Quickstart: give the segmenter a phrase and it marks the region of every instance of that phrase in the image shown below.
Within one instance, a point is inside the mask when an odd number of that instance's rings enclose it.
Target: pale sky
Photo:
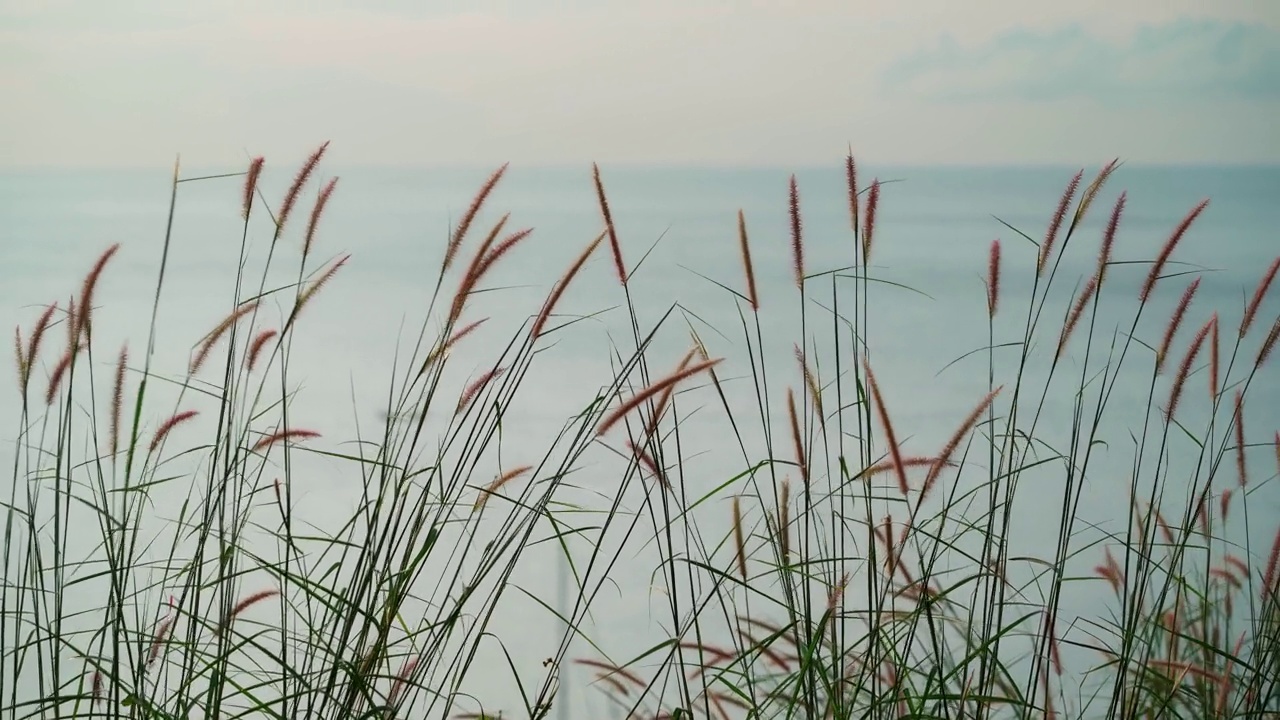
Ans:
[[[155,166],[181,153],[186,165],[236,165],[249,153],[298,159],[323,140],[331,140],[330,159],[344,164],[643,163],[800,165],[838,161],[850,142],[861,159],[880,163],[1092,163],[1118,155],[1131,162],[1280,162],[1280,0],[733,0],[547,0],[444,2],[433,0],[108,0],[0,0],[0,166]]]

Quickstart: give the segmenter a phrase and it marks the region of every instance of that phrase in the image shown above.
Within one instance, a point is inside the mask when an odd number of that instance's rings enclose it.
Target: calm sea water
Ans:
[[[986,390],[986,353],[951,363],[987,344],[984,278],[988,243],[1001,237],[1006,267],[996,343],[1020,339],[1036,248],[995,218],[1039,239],[1072,168],[862,168],[862,177],[896,181],[883,187],[872,272],[888,282],[873,289],[868,347],[896,424],[910,454],[926,454],[939,445]],[[489,170],[398,170],[327,167],[342,178],[317,237],[313,268],[349,251],[351,262],[309,310],[295,344],[292,377],[303,388],[293,413],[334,443],[376,430],[397,348],[413,342],[423,321],[449,229]],[[694,328],[714,355],[726,356],[727,378],[749,373],[735,300],[711,281],[742,287],[734,216],[740,207],[748,219],[775,384],[771,412],[781,418],[784,383],[800,388],[790,351],[801,339],[787,230],[786,169],[603,168],[642,320],[650,326],[673,306],[678,309],[655,341],[656,353],[678,360]],[[1124,167],[1117,172],[1063,256],[1038,343],[1037,368],[1044,368],[1072,294],[1092,270],[1106,216],[1120,190],[1129,193],[1112,269],[1099,309],[1094,362],[1105,358],[1114,332],[1127,333],[1148,261],[1184,214],[1206,196],[1212,203],[1182,243],[1168,272],[1196,272],[1202,284],[1174,352],[1180,358],[1193,331],[1216,309],[1229,340],[1258,277],[1280,250],[1280,168]],[[99,283],[95,342],[112,350],[128,338],[137,358],[144,347],[168,204],[169,170],[0,172],[0,321],[28,329],[44,304],[68,299],[100,251],[118,241],[122,250]],[[477,227],[509,210],[511,227],[534,227],[534,236],[498,267],[470,317],[495,317],[450,368],[459,385],[483,370],[519,323],[535,312],[554,280],[601,227],[588,169],[511,168]],[[240,239],[239,178],[182,184],[154,364],[178,375],[193,345],[228,309]],[[507,466],[536,460],[548,437],[610,379],[611,341],[626,352],[628,334],[608,253],[597,252],[562,303],[562,312],[602,313],[565,336],[540,358],[510,425],[531,430],[506,441]],[[1137,346],[1109,408],[1108,445],[1089,474],[1080,516],[1110,532],[1121,531],[1134,444],[1126,429],[1141,422],[1149,388],[1151,352]],[[670,622],[648,555],[627,553],[622,563],[636,563],[603,591],[589,627],[593,637],[620,662],[668,635]],[[1247,417],[1251,482],[1248,531],[1232,527],[1235,538],[1265,554],[1280,510],[1271,437],[1280,424],[1280,366],[1274,361],[1252,382]],[[809,273],[849,266],[853,259],[842,167],[798,170]],[[494,629],[533,679],[559,630],[544,610],[515,598]],[[698,496],[740,470],[722,432],[717,403],[708,395],[693,426],[716,460],[691,458],[690,496]],[[1061,492],[1061,471],[1020,506],[1015,529],[1026,542],[1013,554],[1050,555]],[[318,524],[345,514],[357,497],[340,467],[321,463],[298,493],[300,506]],[[1047,402],[1039,432],[1065,444],[1085,338],[1078,337]],[[1154,346],[1188,277],[1166,279],[1138,327],[1138,338]],[[517,580],[534,595],[555,598],[555,550],[532,551]],[[809,332],[823,343],[830,334],[831,280],[823,277],[809,284]],[[605,706],[577,671],[570,679],[575,717],[599,717]],[[1265,303],[1241,357],[1250,358],[1280,308],[1280,288]],[[297,245],[310,197],[293,220],[281,284],[296,276]],[[705,521],[704,535],[715,543],[728,525],[727,493]],[[616,482],[606,458],[591,461],[580,484]],[[251,226],[252,267],[262,258],[271,233],[265,221]],[[268,198],[279,198],[293,168],[275,168],[264,180]],[[1102,612],[1096,593],[1064,600],[1065,612]],[[16,405],[10,392],[0,424],[5,439],[16,436]],[[1202,368],[1186,411],[1193,417],[1207,406]],[[160,401],[143,422],[153,428],[173,407]],[[998,354],[997,373],[1009,379],[1015,355]],[[1101,557],[1101,547],[1081,554],[1082,575]],[[826,381],[834,372],[830,355],[817,358]],[[509,690],[496,690],[497,701],[517,710]],[[1168,394],[1168,378],[1156,384],[1157,404]],[[12,463],[12,442],[0,448],[0,462]],[[1175,442],[1171,455],[1184,460],[1191,449]],[[184,178],[219,172],[185,168]],[[114,350],[93,359],[109,365]],[[581,642],[573,655],[592,656]],[[1167,502],[1179,508],[1176,487]]]

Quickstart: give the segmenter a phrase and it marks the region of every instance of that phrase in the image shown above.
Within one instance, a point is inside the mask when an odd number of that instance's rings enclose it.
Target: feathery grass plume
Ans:
[[[245,363],[247,368],[251,371],[254,369],[262,351],[267,342],[278,335],[278,331],[274,329],[269,329],[258,332],[250,343],[245,358]]]
[[[743,211],[739,208],[738,215],[738,232],[740,252],[743,261],[747,290],[747,299],[753,311],[758,311],[759,305],[755,275],[749,247],[745,217]]]
[[[223,620],[218,629],[216,634],[220,635],[224,633],[239,615],[254,605],[262,601],[280,594],[279,589],[271,589],[259,591],[247,596],[241,600],[234,606]]]
[[[14,343],[15,356],[17,365],[19,391],[25,388],[25,379],[29,372],[24,354],[24,343],[22,338],[20,326],[15,326]]]
[[[804,275],[804,251],[802,233],[802,223],[800,211],[798,188],[796,178],[794,174],[789,178],[789,202],[788,206],[791,237],[791,246],[793,258],[793,267],[797,288],[803,291]]]
[[[253,447],[253,451],[259,451],[282,441],[293,441],[320,437],[320,433],[312,430],[302,429],[285,429],[262,437]]]
[[[570,267],[561,279],[557,283],[545,302],[531,329],[531,336],[535,339],[541,335],[546,322],[549,318],[551,313],[570,283],[593,252],[604,239],[605,234],[601,233],[593,242],[589,244]]]
[[[856,478],[865,481],[869,481],[877,475],[896,470],[893,458],[889,457],[869,466],[859,473]],[[936,456],[902,456],[901,461],[904,468],[924,467],[930,468],[939,462]],[[954,467],[955,462],[948,462],[943,465]]]
[[[330,265],[321,275],[299,294],[293,313],[289,321],[290,326],[300,314],[302,310],[315,295],[347,262],[352,257],[348,253]]]
[[[1115,238],[1120,220],[1126,203],[1127,192],[1122,191],[1117,200],[1104,232],[1103,240],[1100,250],[1097,269],[1098,280],[1100,287],[1104,281],[1109,265]]]
[[[1280,335],[1280,316],[1278,316],[1262,345],[1260,349],[1255,363],[1255,367],[1260,367],[1265,363],[1274,347]]]
[[[806,361],[804,352],[798,345],[794,345],[794,351],[797,361],[800,366],[805,383],[818,416],[819,422],[825,428],[825,414],[822,403],[821,390],[816,378],[811,371]]]
[[[859,227],[859,202],[858,197],[859,193],[857,177],[857,167],[855,158],[850,147],[845,159],[846,180],[850,217],[851,229],[856,239],[858,235]]]
[[[931,466],[924,482],[921,498],[927,497],[934,484],[944,469],[951,463],[951,459],[962,441],[977,423],[980,418],[1003,388],[1003,385],[989,392],[981,402],[971,411],[948,441]]]
[[[627,283],[627,276],[614,223],[602,181],[600,171],[597,164],[593,162],[592,167],[592,178],[602,216],[606,226],[606,230],[609,240],[616,273],[620,282],[624,287]]]
[[[498,221],[490,231],[474,255],[460,282],[451,305],[449,320],[447,324],[451,326],[461,315],[467,300],[487,265],[485,259],[490,248],[509,219],[510,214],[506,213]]]
[[[51,374],[49,384],[46,393],[46,405],[51,406],[57,394],[59,387],[64,376],[68,370],[75,357],[82,348],[82,345],[76,344],[65,351]]]
[[[97,708],[103,700],[103,680],[101,670],[94,670],[91,676],[91,687],[92,707]]]
[[[485,201],[507,170],[509,163],[505,163],[490,175],[472,201],[467,211],[460,220],[448,244],[441,272],[447,271],[453,262],[466,234]]]
[[[1068,229],[1066,237],[1070,237],[1075,229],[1084,218],[1096,197],[1111,175],[1118,166],[1119,162],[1118,158],[1111,161],[1101,169],[1099,173],[1082,194],[1080,202],[1073,217],[1072,222]]]
[[[153,635],[153,639],[148,652],[146,665],[149,667],[153,665],[166,645],[174,623],[175,618],[172,613],[161,621]]]
[[[329,145],[327,140],[305,161],[295,177],[294,181],[286,193],[276,217],[276,230],[274,236],[277,240],[282,234],[288,219],[299,197],[301,190],[315,169]]]
[[[82,332],[86,339],[91,341],[91,330],[90,325],[93,306],[92,302],[94,293],[102,272],[109,261],[119,251],[120,243],[115,243],[102,253],[84,280],[82,286],[79,313],[76,323],[76,335],[72,343],[77,342]]]
[[[1251,326],[1257,311],[1276,276],[1277,272],[1280,268],[1280,257],[1277,257],[1268,268],[1261,279],[1244,313],[1239,330],[1239,337],[1243,338]]]
[[[441,345],[431,351],[428,355],[423,365],[418,374],[420,376],[426,372],[439,358],[444,356],[452,347],[456,343],[468,335],[490,318],[486,317],[473,322],[456,331]]]
[[[1235,420],[1236,459],[1239,487],[1244,488],[1247,484],[1247,470],[1245,454],[1244,403],[1242,390],[1236,390],[1234,402]]]
[[[780,490],[780,497],[778,505],[778,514],[779,540],[781,555],[784,565],[790,564],[790,534],[789,530],[790,524],[790,477],[784,477]]]
[[[674,393],[675,386],[673,385],[664,390],[655,404],[653,412],[645,428],[644,437],[648,438],[653,436],[670,400]],[[682,358],[675,371],[684,370],[692,360],[695,354],[699,352],[700,346],[695,344]],[[710,359],[705,356],[705,350],[703,354],[704,359]]]
[[[532,228],[526,228],[510,235],[490,251],[486,252],[487,248],[482,246],[473,258],[461,282],[452,303],[449,324],[455,323],[460,316],[471,293],[490,267],[518,243],[528,237],[533,232]]]
[[[1044,241],[1041,243],[1037,261],[1037,277],[1041,276],[1055,244],[1067,210],[1077,191],[1083,175],[1083,168],[1070,180],[1051,219]]]
[[[748,580],[747,559],[739,496],[734,495],[732,504],[733,528],[736,552],[736,563],[740,576],[744,582]]]
[[[490,496],[494,494],[501,488],[514,479],[532,470],[534,466],[527,465],[517,467],[499,475],[483,489],[478,495],[472,510],[479,510],[486,504]]]
[[[651,454],[642,446],[637,445],[629,440],[625,443],[628,449],[641,465],[645,467],[666,490],[672,489],[669,481],[663,469],[658,464]]]
[[[249,218],[257,185],[265,159],[263,156],[256,156],[251,161],[246,176],[245,184],[243,188],[242,207],[242,217],[246,222]]]
[[[637,393],[630,399],[608,414],[600,423],[596,432],[597,437],[602,436],[625,415],[651,397],[687,378],[698,373],[713,367],[721,362],[723,358],[712,360],[707,360],[677,371],[666,377],[656,381]]]
[[[81,332],[79,325],[80,314],[73,294],[68,300],[68,306],[66,312],[66,325],[68,333],[67,338],[68,347],[73,347],[78,345]]]
[[[1095,566],[1094,571],[1099,576],[1108,581],[1115,593],[1119,594],[1125,583],[1123,571],[1114,558],[1109,547],[1105,551],[1105,559],[1104,564]]]
[[[497,367],[484,373],[478,378],[467,386],[460,398],[455,411],[455,415],[461,413],[473,401],[475,397],[490,381],[504,373],[507,368],[501,367]]]
[[[621,667],[599,660],[583,658],[573,660],[577,664],[603,670],[612,675],[616,675],[634,684],[639,688],[644,689],[649,685],[637,674],[625,668]]]
[[[787,391],[787,407],[794,451],[802,482],[807,486],[810,480],[805,451],[802,439],[801,431],[796,408],[794,393],[790,387]]]
[[[1063,328],[1057,350],[1056,357],[1061,359],[1069,340],[1087,305],[1092,298],[1097,288],[1098,279],[1096,275],[1089,279],[1073,307]]]
[[[863,360],[864,371],[875,403],[878,416],[885,433],[886,439],[901,492],[904,496],[908,494],[909,488],[901,453],[891,421],[878,384],[871,369],[868,358],[864,355]]]
[[[1280,567],[1280,530],[1278,530],[1271,549],[1263,578],[1263,600],[1275,600],[1280,599],[1280,585],[1277,584],[1280,580],[1277,576],[1278,567]]]
[[[128,349],[126,344],[121,349],[118,357],[111,400],[110,449],[113,455],[118,451],[122,420],[123,396],[126,369],[128,360]]]
[[[194,410],[187,410],[175,414],[162,423],[158,429],[150,445],[150,450],[155,451],[163,441],[166,436],[177,426],[194,418],[199,413]]]
[[[1167,412],[1168,419],[1173,420],[1185,381],[1206,338],[1212,324],[1218,320],[1216,312],[1212,319],[1202,326],[1195,337],[1183,361],[1178,374],[1175,379],[1171,392]]]
[[[37,358],[43,338],[51,322],[53,315],[57,308],[57,302],[47,306],[38,319],[27,342],[27,348],[22,367],[23,372],[22,381],[24,392],[29,383],[31,369],[34,365]]]
[[[1189,212],[1178,225],[1163,246],[1152,266],[1140,294],[1141,301],[1145,303],[1158,280],[1165,264],[1190,226],[1209,204],[1209,200],[1205,199]]]
[[[234,326],[237,321],[256,309],[258,305],[257,301],[252,301],[241,305],[234,310],[203,338],[195,355],[190,364],[189,371],[192,375],[196,374],[203,365],[217,342]]]
[[[1000,281],[1001,241],[997,239],[991,243],[989,254],[987,286],[989,319],[993,319],[997,311],[999,295]]]
[[[1209,396],[1211,401],[1217,397],[1219,384],[1220,354],[1219,329],[1219,324],[1215,321],[1212,327],[1210,339],[1210,359],[1208,380],[1209,382]]]
[[[878,178],[874,178],[869,188],[862,231],[862,241],[863,261],[864,265],[869,265],[870,257],[874,238],[881,184]]]
[[[1197,277],[1185,290],[1171,317],[1156,356],[1155,371],[1157,375],[1162,373],[1167,354],[1173,340],[1181,324],[1187,310],[1198,289],[1201,279]]]
[[[323,187],[318,195],[310,216],[305,234],[302,255],[304,259],[308,257],[318,225],[321,216],[338,181],[339,177],[332,177]]]
[[[413,674],[420,662],[421,655],[415,655],[408,658],[404,661],[394,677],[393,683],[387,697],[387,705],[393,705],[398,701],[405,690],[409,679]]]

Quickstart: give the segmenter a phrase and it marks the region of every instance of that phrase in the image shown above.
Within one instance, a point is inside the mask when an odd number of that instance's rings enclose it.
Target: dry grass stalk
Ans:
[[[301,190],[312,174],[329,145],[327,140],[306,160],[295,177],[283,200],[279,211],[276,217],[276,225],[275,238],[279,238],[282,234],[287,222],[300,195]]]
[[[738,232],[740,252],[744,267],[747,289],[747,299],[753,311],[758,311],[759,303],[754,270],[750,252],[745,217],[743,211],[738,210]]]
[[[1145,303],[1149,298],[1151,292],[1160,278],[1160,274],[1171,255],[1190,226],[1209,204],[1209,200],[1205,199],[1187,214],[1175,229],[1163,246],[1152,266],[1140,294],[1141,301]]]
[[[886,440],[893,463],[894,470],[898,480],[900,490],[904,496],[908,494],[909,488],[901,453],[880,389],[869,364],[869,360],[864,356],[863,361],[864,369],[875,405],[878,416],[886,436]]]
[[[1063,327],[1056,354],[1057,359],[1061,359],[1071,336],[1089,302],[1093,297],[1097,289],[1098,279],[1096,275],[1089,279],[1074,305]]]
[[[1258,310],[1277,274],[1280,269],[1280,257],[1277,257],[1271,264],[1261,279],[1244,313],[1239,330],[1239,337],[1243,338],[1250,328]]]
[[[305,236],[302,255],[304,259],[308,257],[321,216],[338,182],[338,177],[332,177],[323,187],[318,195],[309,218]]]
[[[304,429],[284,429],[262,437],[253,447],[253,451],[260,451],[282,441],[293,441],[320,437],[320,433],[312,430]]]
[[[588,245],[558,282],[549,295],[531,329],[531,336],[535,339],[541,335],[544,329],[545,325],[556,305],[572,280],[580,270],[583,265],[604,238],[605,234],[603,233],[596,237],[594,241]]]
[[[113,455],[118,451],[119,441],[122,422],[123,394],[128,358],[127,345],[122,347],[118,357],[111,399],[110,450]]]
[[[267,342],[278,335],[278,331],[274,329],[267,329],[256,334],[249,346],[246,354],[245,361],[247,368],[251,371],[254,369],[261,354]]]
[[[173,429],[179,425],[189,421],[199,414],[194,410],[187,410],[175,414],[162,423],[157,430],[149,449],[154,452]]]
[[[989,319],[993,319],[997,311],[1000,285],[1001,245],[1000,240],[996,239],[991,243],[988,262],[987,293]]]
[[[1037,278],[1042,274],[1055,244],[1067,210],[1077,191],[1083,175],[1083,168],[1069,182],[1051,219],[1045,240],[1041,243],[1037,261]]]
[[[1202,326],[1195,337],[1185,357],[1173,384],[1167,409],[1167,415],[1170,420],[1174,417],[1186,379],[1190,371],[1211,327],[1217,320],[1216,312],[1208,323]]]
[[[79,308],[79,314],[75,321],[72,340],[72,344],[78,341],[82,333],[86,340],[91,340],[91,318],[93,306],[93,295],[104,268],[110,260],[119,250],[121,244],[117,243],[112,245],[101,254],[88,274],[83,281],[81,293],[81,302]]]
[[[1096,274],[1100,287],[1104,281],[1106,273],[1109,266],[1118,226],[1126,203],[1127,193],[1122,191],[1114,207],[1104,232],[1103,240],[1100,250]]]
[[[795,403],[794,392],[788,387],[787,396],[787,405],[788,415],[796,461],[801,477],[801,481],[807,486],[809,482],[809,473],[801,431]]]
[[[970,413],[951,437],[938,455],[927,474],[922,491],[921,499],[927,496],[944,469],[951,464],[951,459],[962,441],[969,433],[977,423],[980,418],[1004,387],[1000,386],[988,393],[985,397]]]
[[[1200,285],[1200,278],[1196,278],[1185,290],[1171,317],[1156,355],[1155,371],[1157,375],[1162,373],[1168,350],[1184,318],[1186,312]]]
[[[628,279],[611,211],[607,200],[598,165],[593,162],[592,169],[593,182],[602,216],[606,226],[606,230],[610,243],[611,252],[615,267],[615,271],[621,285],[626,286]]]
[[[231,610],[220,625],[217,632],[220,635],[226,631],[238,616],[254,605],[262,601],[280,594],[279,589],[269,589],[256,592],[240,600]]]
[[[862,231],[862,241],[863,261],[864,265],[869,265],[870,258],[873,245],[881,186],[880,182],[877,177],[872,182],[869,188]]]
[[[257,156],[252,159],[246,174],[246,178],[242,194],[242,216],[245,221],[249,219],[254,198],[257,186],[265,160],[263,156]]]
[[[653,383],[637,393],[629,400],[604,417],[597,430],[597,437],[602,436],[618,421],[628,413],[646,400],[692,375],[715,366],[723,360],[716,359],[701,362],[674,373]]]
[[[196,354],[189,365],[189,371],[193,376],[203,366],[215,344],[243,317],[256,309],[258,305],[256,300],[239,306],[219,323],[213,330],[204,337],[200,343]]]
[[[736,551],[736,562],[739,573],[744,582],[748,580],[747,559],[745,547],[745,540],[740,507],[740,500],[739,496],[734,496],[732,504],[734,538]]]
[[[793,267],[797,288],[803,291],[804,277],[804,252],[802,232],[802,223],[800,211],[797,181],[794,174],[789,178],[789,201],[788,206],[790,226]]]

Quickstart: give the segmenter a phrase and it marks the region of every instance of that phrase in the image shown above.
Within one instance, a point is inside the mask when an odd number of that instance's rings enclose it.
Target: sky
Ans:
[[[849,147],[865,162],[916,164],[1085,164],[1118,156],[1135,163],[1280,163],[1280,0],[972,0],[631,0],[546,0],[443,2],[435,0],[279,0],[268,3],[245,0],[0,0],[0,167],[155,166],[182,154],[184,165],[235,165],[254,154],[300,159],[323,140],[331,140],[330,160],[346,164],[411,165],[573,164],[578,163],[799,165],[837,162]]]

